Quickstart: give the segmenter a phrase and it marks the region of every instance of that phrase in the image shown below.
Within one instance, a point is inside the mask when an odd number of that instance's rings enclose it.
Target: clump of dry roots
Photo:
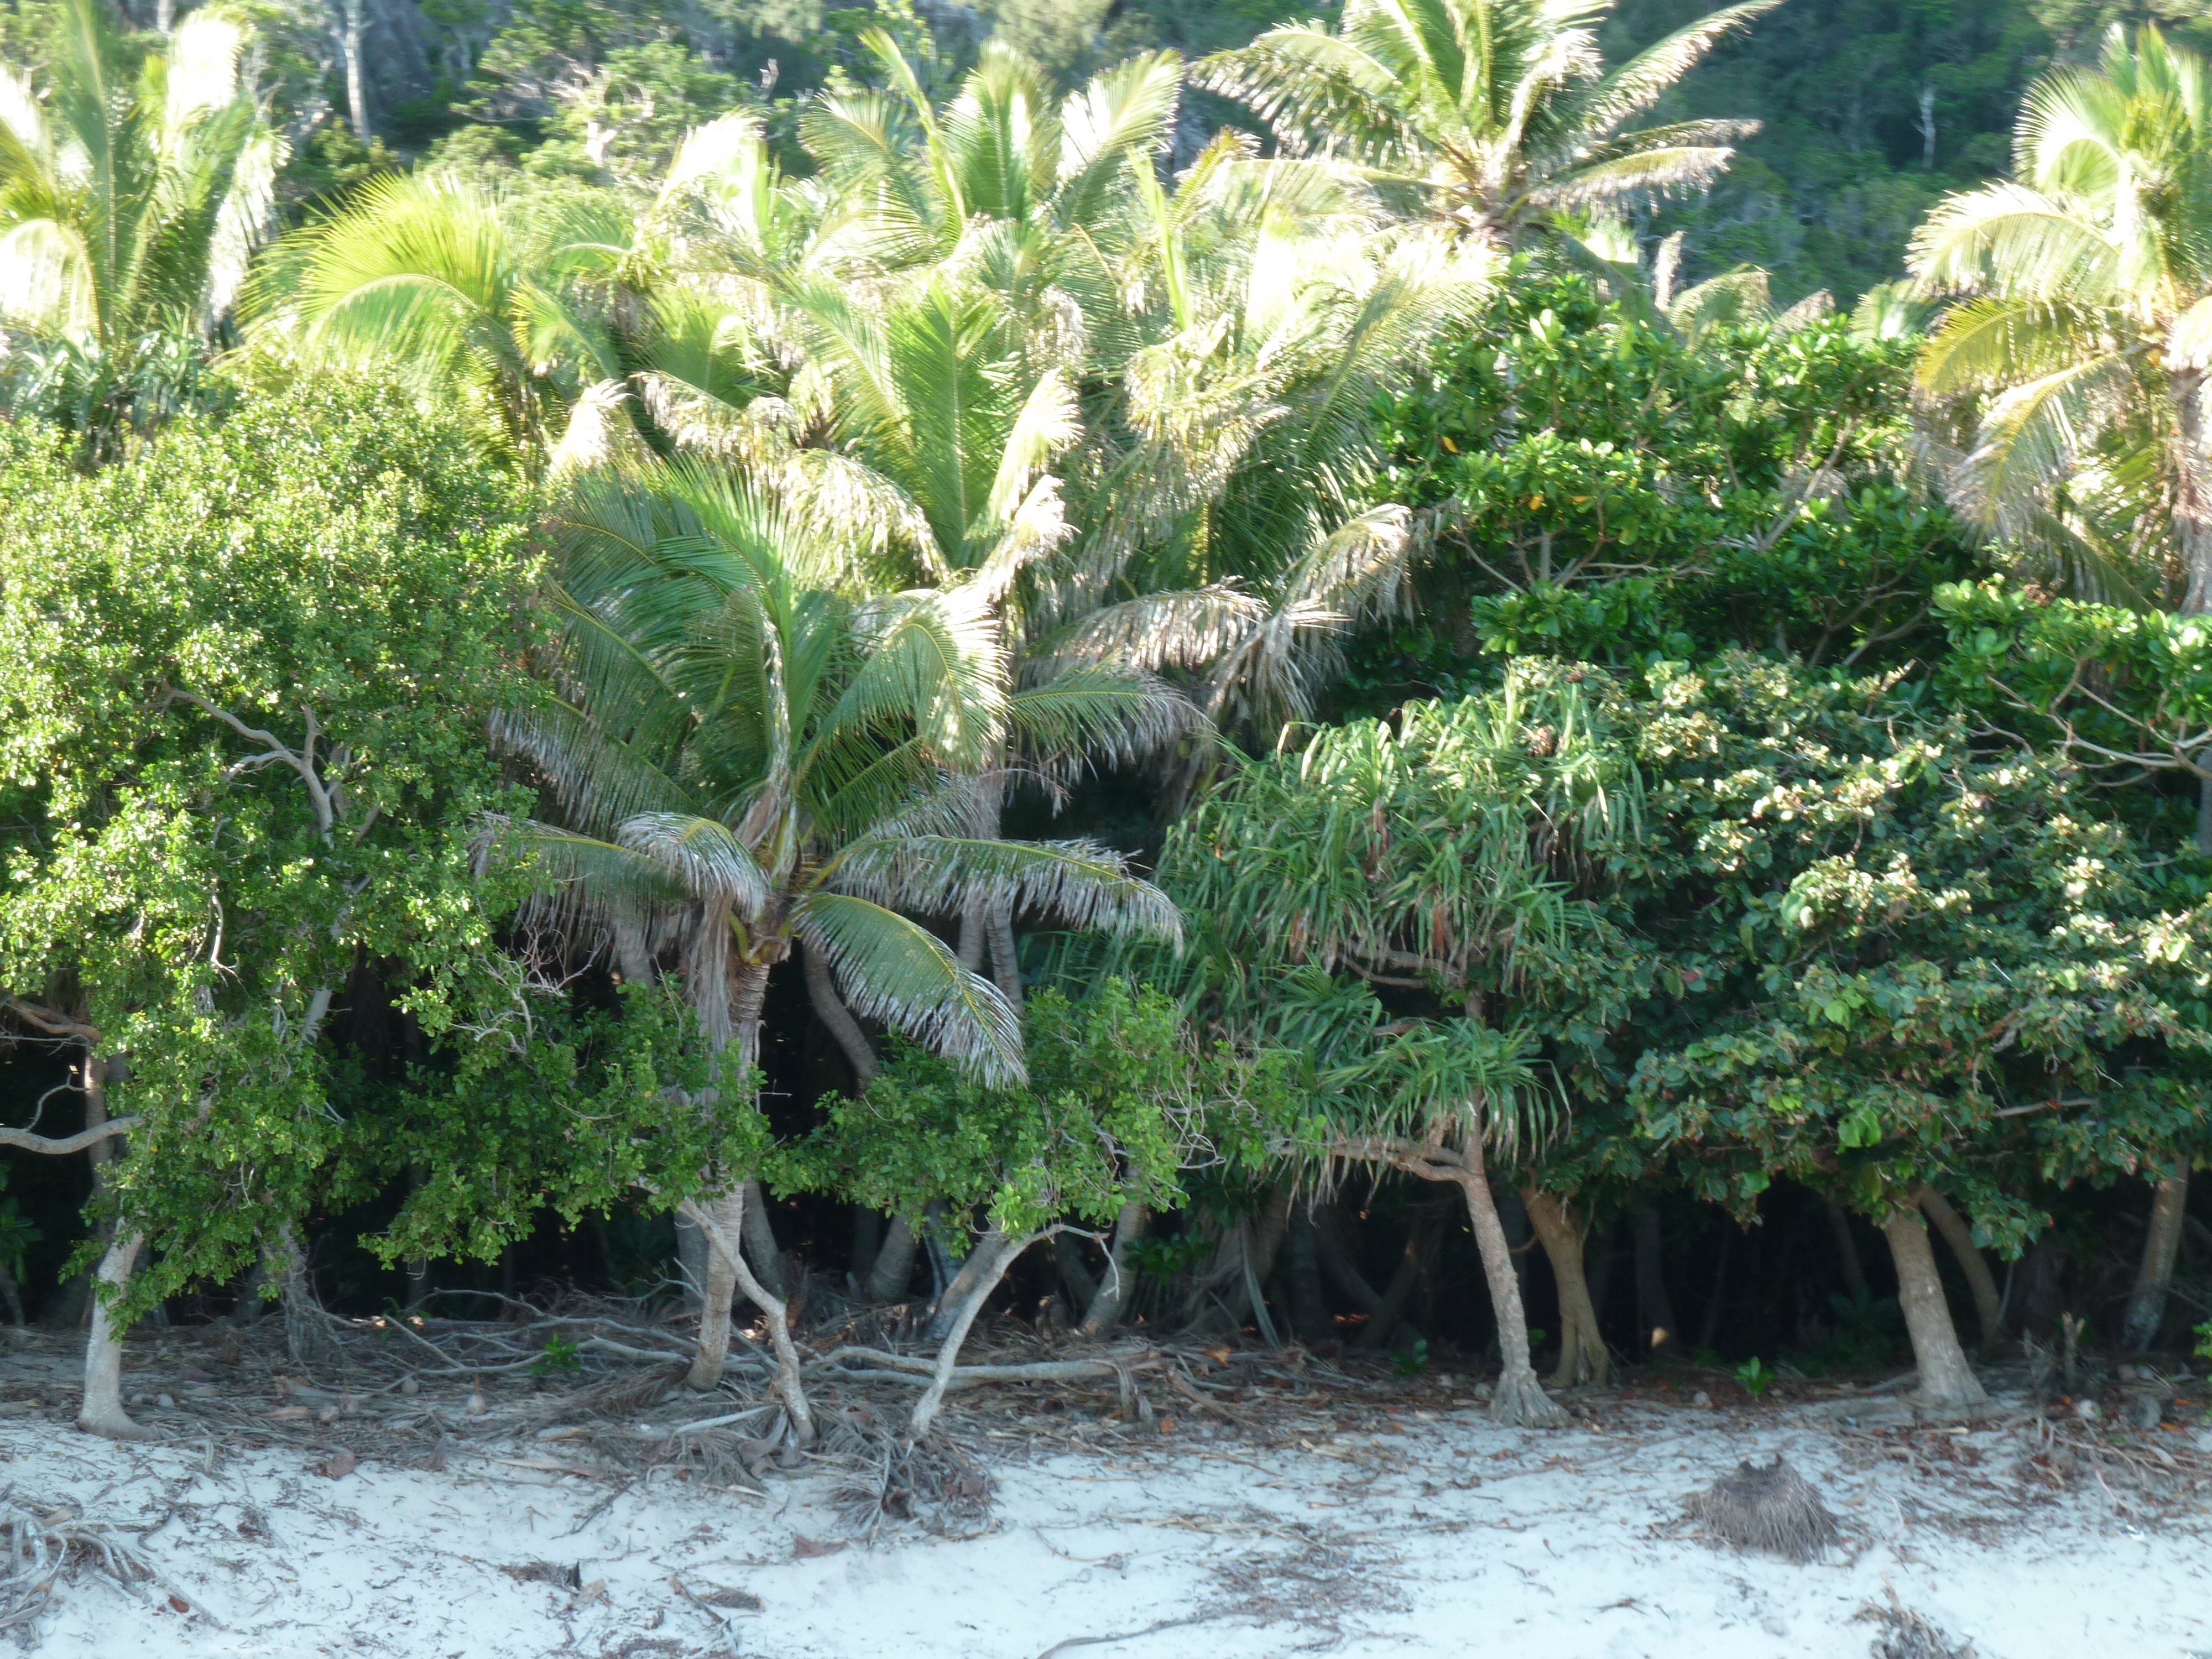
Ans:
[[[5,1550],[5,1564],[0,1564],[0,1632],[16,1631],[33,1623],[46,1611],[58,1582],[73,1570],[88,1569],[105,1573],[133,1594],[143,1595],[140,1585],[149,1583],[167,1589],[145,1556],[107,1524],[84,1521],[68,1508],[17,1497],[13,1492],[0,1495],[0,1547]],[[190,1610],[188,1602],[171,1591],[172,1605],[179,1611]]]
[[[823,1450],[845,1464],[849,1473],[833,1494],[842,1524],[853,1536],[866,1541],[896,1522],[910,1522],[942,1537],[975,1536],[988,1530],[994,1484],[978,1461],[940,1429],[916,1440],[906,1435],[903,1416],[892,1420],[863,1403],[841,1410],[828,1427]]]
[[[1889,1590],[1887,1607],[1868,1602],[1856,1616],[1878,1622],[1885,1627],[1872,1644],[1871,1659],[1977,1659],[1971,1642],[1953,1646],[1942,1632],[1923,1616],[1902,1605],[1893,1590]]]
[[[1800,1563],[1812,1561],[1840,1540],[1840,1526],[1811,1486],[1778,1454],[1772,1463],[1761,1467],[1746,1460],[1735,1472],[1687,1500],[1692,1517],[1738,1548],[1771,1553]]]

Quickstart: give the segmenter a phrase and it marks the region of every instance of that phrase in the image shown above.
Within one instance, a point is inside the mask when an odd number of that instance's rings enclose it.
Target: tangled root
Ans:
[[[1816,1559],[1828,1547],[1841,1541],[1838,1523],[1811,1486],[1778,1454],[1772,1463],[1762,1467],[1746,1460],[1736,1471],[1688,1499],[1689,1512],[1697,1521],[1738,1548],[1771,1553],[1802,1564]]]
[[[850,1474],[832,1495],[845,1531],[866,1542],[890,1524],[909,1522],[941,1536],[974,1536],[988,1530],[994,1483],[983,1468],[940,1431],[914,1440],[870,1407],[860,1405],[844,1409],[830,1425],[824,1452],[845,1463]]]

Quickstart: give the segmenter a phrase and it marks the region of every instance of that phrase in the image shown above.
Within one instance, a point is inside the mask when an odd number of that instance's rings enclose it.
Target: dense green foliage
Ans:
[[[1128,1318],[1280,1332],[1496,1353],[1500,1418],[1548,1424],[1528,1304],[1556,1311],[1558,1383],[1680,1347],[1663,1252],[1741,1224],[1816,1243],[1808,1278],[1759,1267],[1733,1310],[1713,1271],[1703,1340],[1880,1361],[1889,1330],[1852,1238],[1882,1236],[1927,1398],[1977,1399],[1921,1217],[1941,1228],[1988,1338],[2006,1319],[1982,1252],[2025,1263],[2021,1322],[2095,1309],[2140,1350],[2160,1331],[2212,1079],[2212,499],[2202,402],[2212,344],[2199,175],[2212,101],[2190,13],[2097,46],[2087,8],[1863,3],[1678,15],[1661,1],[1352,0],[1306,21],[1269,2],[819,7],[795,0],[195,11],[165,40],[71,0],[8,11],[0,57],[0,992],[11,1060],[0,1290],[65,1310],[49,1241],[99,1273],[84,1424],[124,1434],[114,1329],[159,1304],[281,1294],[297,1352],[322,1283],[349,1307],[519,1258],[630,1287],[697,1329],[691,1384],[717,1386],[740,1296],[761,1309],[791,1438],[813,1437],[800,1340],[825,1307],[905,1301],[927,1246],[937,1358],[910,1431],[927,1434],[971,1324],[1007,1277],[1093,1336]],[[1632,1216],[1638,1307],[1607,1316],[1601,1263]],[[2142,1245],[2107,1224],[2150,1181],[2164,1194]],[[1894,279],[1854,312],[1771,301]],[[1474,1261],[1480,1297],[1433,1291]]]

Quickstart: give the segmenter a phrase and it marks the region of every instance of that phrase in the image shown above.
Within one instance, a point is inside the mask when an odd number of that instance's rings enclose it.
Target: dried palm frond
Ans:
[[[1745,1460],[1735,1472],[1687,1500],[1690,1513],[1696,1520],[1739,1549],[1763,1551],[1800,1563],[1814,1560],[1842,1538],[1838,1524],[1813,1487],[1778,1454],[1771,1464],[1761,1466]]]

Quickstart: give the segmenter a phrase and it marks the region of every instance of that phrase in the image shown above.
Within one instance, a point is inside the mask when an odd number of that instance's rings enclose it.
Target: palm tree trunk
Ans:
[[[1586,1228],[1571,1202],[1531,1185],[1524,1194],[1524,1204],[1554,1273],[1562,1322],[1560,1359],[1551,1382],[1557,1389],[1605,1381],[1609,1372],[1609,1357],[1601,1335],[1585,1271]]]
[[[127,1328],[114,1316],[109,1298],[100,1294],[105,1289],[119,1294],[132,1273],[143,1243],[143,1235],[134,1230],[119,1231],[107,1248],[94,1273],[83,1395],[76,1425],[82,1431],[113,1440],[146,1440],[158,1437],[154,1431],[131,1420],[124,1409],[120,1383],[123,1334]]]
[[[1485,1168],[1481,1133],[1469,1133],[1458,1157],[1462,1174],[1458,1178],[1485,1272],[1498,1330],[1503,1369],[1491,1407],[1493,1421],[1524,1426],[1550,1426],[1567,1423],[1569,1414],[1545,1395],[1531,1363],[1526,1319],[1511,1253]]]
[[[2177,1160],[2167,1175],[2156,1183],[2149,1228],[2137,1274],[2124,1321],[2124,1342],[2131,1352],[2148,1349],[2162,1322],[2186,1213],[2190,1165],[2185,1158]]]
[[[1916,1193],[1916,1200],[1931,1224],[1942,1233],[1966,1278],[1975,1304],[1983,1345],[1996,1341],[2001,1316],[2001,1297],[1986,1261],[1973,1241],[1971,1227],[1948,1200],[1934,1188],[1924,1184]]]
[[[340,47],[344,62],[349,116],[356,140],[367,146],[371,137],[362,51],[363,16],[362,0],[340,0]]]
[[[800,951],[804,977],[812,1010],[837,1045],[853,1070],[856,1092],[864,1091],[880,1069],[880,1062],[869,1039],[837,994],[829,966],[820,951],[801,942]]]
[[[2175,493],[2172,515],[2185,566],[2187,586],[2180,609],[2185,614],[2201,614],[2212,610],[2212,464],[2208,463],[2204,440],[2203,397],[2205,378],[2200,370],[2176,370],[2170,374],[2169,391],[2176,422]]]
[[[1917,1209],[1901,1208],[1890,1212],[1883,1227],[1898,1272],[1900,1300],[1918,1370],[1917,1398],[1923,1404],[1938,1407],[1972,1407],[1985,1403],[1986,1396],[1961,1348],[1943,1292],[1926,1225]]]

